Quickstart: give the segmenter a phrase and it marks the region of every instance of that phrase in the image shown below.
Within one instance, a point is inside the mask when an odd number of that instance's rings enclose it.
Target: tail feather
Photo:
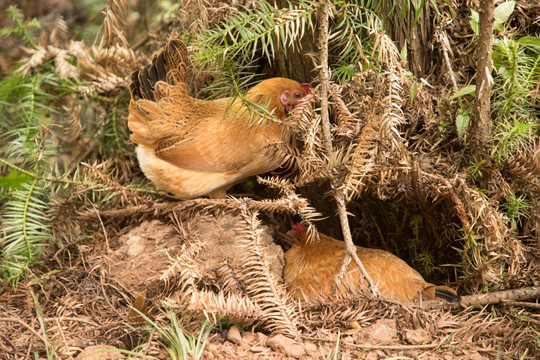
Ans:
[[[185,45],[181,40],[176,39],[170,41],[157,56],[153,58],[152,63],[132,73],[131,77],[130,90],[133,99],[145,99],[155,101],[156,99],[154,93],[155,86],[158,81],[167,81],[167,75],[171,70],[175,70],[175,80],[178,82],[185,82],[185,77],[187,65],[187,49]]]
[[[429,284],[431,285],[423,291],[426,296],[425,299],[430,300],[439,300],[443,301],[447,303],[455,303],[459,302],[460,298],[457,292],[453,289],[447,286],[442,285],[438,286]]]
[[[454,290],[448,287],[444,286],[439,286],[435,288],[435,298],[442,300],[449,303],[456,303],[460,301],[460,297],[458,293]]]

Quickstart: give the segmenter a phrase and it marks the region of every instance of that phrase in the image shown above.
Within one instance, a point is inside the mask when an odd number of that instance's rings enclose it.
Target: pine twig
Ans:
[[[333,147],[329,116],[329,104],[328,97],[330,76],[328,62],[328,48],[329,26],[330,4],[328,0],[321,1],[320,33],[319,40],[320,62],[320,70],[319,75],[320,83],[321,113],[322,129],[325,148],[328,159],[332,158]],[[345,256],[343,262],[338,278],[338,284],[342,281],[348,265],[352,258],[375,295],[376,292],[374,284],[362,263],[358,257],[355,246],[352,240],[350,226],[348,220],[344,193],[341,191],[336,191],[334,195],[346,248]],[[332,186],[334,189],[338,189],[338,180],[334,178]]]

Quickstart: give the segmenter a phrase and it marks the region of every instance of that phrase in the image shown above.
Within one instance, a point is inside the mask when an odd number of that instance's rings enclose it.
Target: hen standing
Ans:
[[[341,268],[345,253],[345,245],[343,241],[339,241],[323,234],[319,233],[319,241],[307,241],[306,229],[304,225],[298,224],[293,227],[291,232],[297,243],[285,253],[285,262],[284,274],[285,282],[291,293],[298,298],[314,298],[318,297],[327,298],[331,296],[336,287],[336,280]],[[426,282],[421,275],[402,260],[389,252],[379,249],[372,249],[357,246],[357,253],[368,274],[384,296],[406,303],[411,303],[421,300],[431,300],[438,299],[448,302],[456,302],[459,298],[454,290],[446,286],[437,286]],[[350,263],[347,268],[341,289],[349,291],[361,288],[361,281],[365,282],[356,264]]]
[[[190,97],[187,92],[185,77],[188,50],[180,40],[171,40],[153,60],[151,64],[133,73],[130,87],[131,97],[128,122],[132,140],[137,144],[137,156],[143,172],[158,188],[171,192],[183,200],[208,195],[214,198],[225,197],[227,189],[249,177],[276,169],[285,159],[273,149],[272,144],[288,139],[283,126],[278,122],[286,120],[288,114],[309,92],[310,86],[285,78],[274,78],[263,81],[249,90],[244,99],[255,105],[248,105],[241,98],[227,98],[215,100],[202,100]],[[256,107],[263,107],[277,119],[262,119],[261,110]]]

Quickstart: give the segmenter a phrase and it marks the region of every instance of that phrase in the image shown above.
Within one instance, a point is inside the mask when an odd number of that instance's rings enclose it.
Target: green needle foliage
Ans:
[[[61,158],[66,149],[63,132],[69,124],[69,118],[64,112],[63,108],[72,94],[76,93],[76,83],[57,74],[55,61],[51,59],[37,65],[28,76],[14,72],[0,81],[0,112],[2,116],[0,123],[0,172],[0,215],[2,219],[2,226],[0,230],[0,275],[5,280],[3,284],[16,285],[20,278],[26,275],[30,266],[39,262],[39,258],[44,248],[53,244],[51,225],[47,212],[51,209],[52,201],[58,199],[59,191],[65,196],[72,196],[73,186],[84,184],[83,189],[92,193],[97,193],[90,178],[82,178],[78,167],[68,173]],[[89,131],[102,136],[103,142],[110,145],[101,147],[104,152],[113,153],[107,149],[122,142],[119,138],[127,136],[125,131],[113,127],[118,125],[115,117],[121,112],[115,111],[108,114],[113,120],[87,127]],[[36,41],[31,30],[37,27],[34,22],[24,23],[21,13],[15,7],[8,10],[15,26],[2,29],[1,35],[17,35],[23,38],[24,42],[34,48]],[[82,191],[78,196],[85,196]]]
[[[16,6],[12,5],[7,8],[8,16],[15,22],[16,26],[12,27],[7,27],[0,29],[0,37],[5,37],[12,34],[21,37],[29,46],[35,47],[35,35],[37,31],[41,28],[39,21],[35,19],[25,23],[23,20],[23,16],[20,10]]]
[[[0,152],[1,167],[6,175],[0,179],[0,200],[3,204],[1,208],[4,226],[1,231],[0,252],[0,271],[3,278],[10,284],[16,284],[20,276],[24,275],[30,265],[37,263],[41,250],[53,241],[45,213],[49,209],[50,189],[47,190],[47,183],[41,180],[43,174],[50,167],[47,159],[57,153],[56,146],[47,134],[51,129],[52,118],[57,112],[49,104],[56,99],[58,95],[52,94],[51,89],[61,89],[59,78],[53,72],[46,74],[37,74],[24,78],[18,75],[5,78],[0,84],[0,111],[3,115],[0,130],[4,135],[0,141],[2,144]]]
[[[314,7],[309,2],[300,2],[297,9],[278,9],[266,2],[261,2],[256,9],[243,8],[242,11],[234,12],[221,24],[198,35],[197,41],[200,50],[195,56],[195,61],[201,64],[203,68],[215,75],[216,79],[211,88],[215,92],[214,96],[221,97],[231,88],[237,90],[252,86],[257,75],[249,71],[260,58],[265,57],[271,64],[277,51],[286,53],[288,47],[294,48],[297,42],[306,31],[310,31],[313,26]]]
[[[230,89],[234,89],[236,94],[253,85],[260,75],[253,69],[262,57],[272,65],[277,52],[287,55],[288,49],[296,49],[305,33],[315,31],[316,15],[320,3],[316,1],[299,1],[285,9],[278,9],[269,2],[260,2],[255,9],[245,8],[228,16],[223,22],[212,29],[196,34],[199,51],[194,56],[194,62],[201,64],[202,68],[215,76],[215,80],[207,89],[214,91],[213,96],[218,97],[230,94]],[[378,53],[373,53],[375,38],[373,26],[382,31],[382,24],[372,1],[338,1],[334,3],[333,19],[329,45],[331,57],[330,62],[333,72],[333,78],[342,82],[350,79],[353,75],[374,65],[367,60]]]
[[[11,284],[16,283],[20,277],[28,270],[29,266],[36,264],[42,249],[53,241],[44,211],[49,208],[46,202],[47,198],[41,183],[37,179],[33,179],[21,185],[18,190],[11,191],[9,195],[10,199],[4,204],[3,209],[4,226],[2,232],[0,263],[0,271],[4,279]]]
[[[494,42],[493,62],[498,75],[494,78],[494,89],[495,99],[493,105],[496,112],[499,116],[495,126],[495,145],[491,154],[499,161],[504,158],[512,158],[514,154],[519,154],[534,144],[535,135],[540,128],[538,120],[540,112],[531,105],[537,103],[540,98],[537,90],[540,86],[540,43],[537,42],[537,46],[529,46],[519,40],[503,37]]]

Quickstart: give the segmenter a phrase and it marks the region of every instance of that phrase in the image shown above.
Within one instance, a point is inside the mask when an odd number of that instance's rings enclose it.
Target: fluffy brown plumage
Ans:
[[[225,197],[226,189],[251,176],[273,170],[281,165],[285,159],[274,151],[271,145],[288,138],[282,125],[272,120],[261,121],[261,116],[254,113],[254,107],[249,107],[239,98],[227,98],[215,100],[202,100],[190,97],[187,92],[185,77],[188,50],[180,40],[171,40],[153,60],[151,64],[133,73],[130,86],[131,96],[128,122],[132,141],[138,144],[137,153],[140,165],[146,176],[159,188],[171,192],[183,200],[208,195],[215,198]],[[245,96],[248,101],[265,108],[279,120],[285,120],[289,111],[309,92],[309,84],[302,84],[286,78],[274,78],[263,81],[249,90]],[[251,124],[260,122],[261,126]]]
[[[296,224],[291,232],[297,243],[290,248],[285,254],[284,280],[293,296],[302,299],[310,299],[319,297],[326,298],[331,297],[336,289],[336,279],[340,271],[345,253],[345,245],[343,241],[339,241],[319,232],[319,241],[307,241],[306,228],[300,224]],[[379,249],[372,249],[357,246],[357,254],[369,275],[383,296],[406,303],[412,303],[421,300],[431,300],[438,299],[448,302],[454,302],[459,300],[457,293],[452,289],[446,286],[437,286],[426,282],[421,275],[402,260],[389,252]],[[344,291],[353,291],[360,288],[360,281],[365,282],[356,264],[351,262],[348,267],[340,289]]]

